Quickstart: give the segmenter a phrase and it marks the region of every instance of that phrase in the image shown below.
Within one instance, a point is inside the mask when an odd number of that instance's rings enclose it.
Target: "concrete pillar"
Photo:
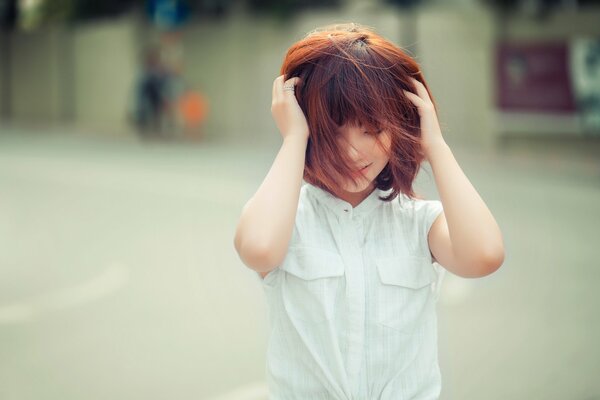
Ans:
[[[491,146],[496,142],[496,136],[493,121],[495,111],[494,98],[494,22],[491,14],[484,9],[472,7],[464,8],[452,8],[432,7],[421,9],[418,14],[419,59],[426,79],[439,108],[440,122],[444,136],[450,141],[476,145]]]
[[[74,87],[74,117],[77,125],[98,129],[108,134],[122,134],[130,131],[127,119],[127,113],[130,108],[133,92],[133,87],[137,72],[137,64],[138,44],[136,40],[136,26],[131,18],[124,18],[114,20],[89,23],[77,27],[74,31],[73,43],[74,65],[73,71]]]
[[[15,122],[32,122],[57,123],[62,121],[65,115],[64,88],[64,78],[63,71],[67,62],[63,56],[66,34],[63,28],[53,28],[31,33],[15,32],[10,35],[10,52],[8,66],[10,75],[8,84],[10,119]]]

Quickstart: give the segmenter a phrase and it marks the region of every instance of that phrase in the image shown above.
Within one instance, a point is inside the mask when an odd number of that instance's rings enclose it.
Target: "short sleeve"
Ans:
[[[429,251],[428,242],[428,234],[433,223],[443,210],[442,202],[438,200],[420,200],[415,203],[415,211],[419,226],[419,239],[421,242],[421,247],[425,250]]]
[[[420,240],[422,241],[424,249],[429,254],[430,254],[428,242],[428,234],[433,223],[443,210],[443,206],[440,200],[420,200],[416,208],[417,214],[419,221]],[[434,291],[436,296],[436,302],[439,297],[441,286],[445,273],[445,269],[436,262],[433,265],[436,275],[436,279]],[[433,262],[433,258],[431,258],[432,262]]]

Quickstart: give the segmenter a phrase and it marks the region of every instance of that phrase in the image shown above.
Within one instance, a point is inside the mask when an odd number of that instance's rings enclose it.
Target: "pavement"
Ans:
[[[47,130],[0,127],[0,400],[160,399],[266,400],[264,365],[268,327],[265,301],[258,275],[241,264],[233,247],[233,236],[241,208],[261,183],[277,152],[278,145],[244,145],[209,141],[197,143],[159,141],[145,142],[133,137],[102,136],[52,129]],[[600,339],[598,229],[600,218],[600,156],[587,152],[539,151],[530,146],[486,149],[450,143],[455,157],[498,221],[505,239],[506,259],[499,271],[480,279],[465,279],[447,273],[438,307],[440,365],[443,379],[442,400],[600,399]],[[439,199],[431,172],[425,163],[416,186],[426,197]]]

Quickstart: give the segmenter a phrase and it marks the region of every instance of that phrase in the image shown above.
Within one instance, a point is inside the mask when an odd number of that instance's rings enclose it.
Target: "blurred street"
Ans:
[[[3,128],[0,137],[0,400],[192,399],[265,400],[264,364],[268,330],[264,298],[258,275],[241,264],[233,247],[234,229],[243,205],[261,183],[279,148],[275,146],[226,145],[208,141],[192,146],[179,142],[142,142],[134,138]],[[505,236],[506,261],[497,273],[481,279],[462,279],[447,273],[439,306],[439,337],[443,400],[570,399],[585,400],[600,399],[600,345],[600,318],[597,288],[600,276],[597,245],[600,216],[600,163],[589,154],[545,152],[512,146],[504,151],[482,151],[449,144],[459,163],[496,218]],[[427,164],[416,185],[427,198],[439,198]]]

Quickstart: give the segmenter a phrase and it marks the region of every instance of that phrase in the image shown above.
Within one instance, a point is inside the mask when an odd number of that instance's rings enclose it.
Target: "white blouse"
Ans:
[[[391,202],[383,202],[377,198],[390,192],[377,189],[354,208],[348,203],[307,182],[301,188],[295,226],[285,260],[262,280],[267,302],[271,330],[266,354],[266,374],[271,400],[318,400],[323,399],[354,400],[413,400],[438,399],[442,387],[438,361],[436,303],[445,269],[432,261],[427,238],[430,226],[443,209],[439,200],[411,200],[402,194]]]

